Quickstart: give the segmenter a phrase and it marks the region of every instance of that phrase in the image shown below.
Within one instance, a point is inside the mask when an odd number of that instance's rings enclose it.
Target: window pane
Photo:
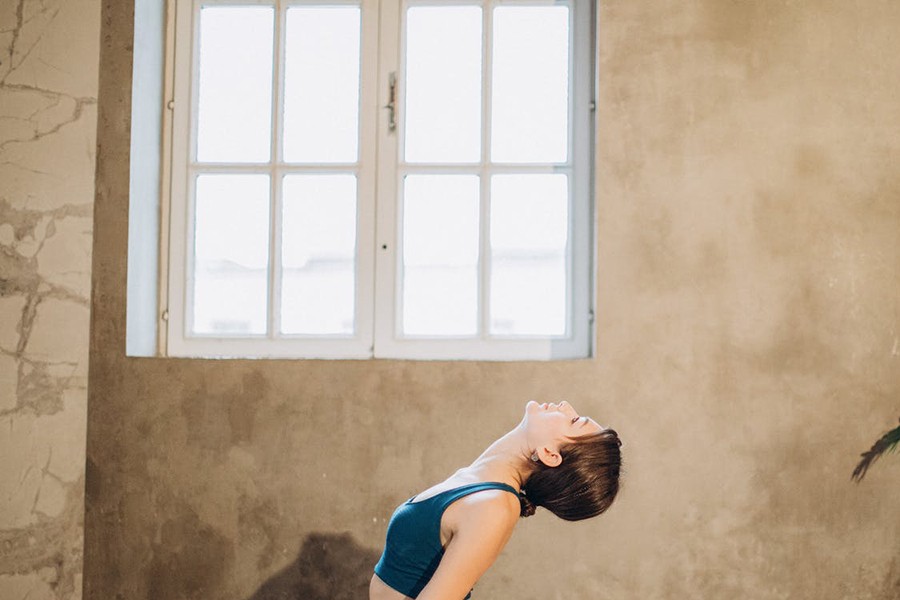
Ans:
[[[476,162],[480,160],[482,9],[475,6],[461,6],[439,7],[412,7],[407,11],[406,50],[405,157],[408,162]]]
[[[490,331],[496,335],[564,335],[566,331],[566,253],[568,225],[568,203],[567,176],[554,174],[542,175],[498,175],[491,178],[491,271],[490,276],[491,310]]]
[[[568,129],[568,97],[569,9],[564,6],[540,7],[511,6],[494,9],[494,34],[492,88],[492,122],[491,159],[496,162],[563,162],[567,161]]]
[[[411,335],[473,335],[477,333],[478,303],[479,203],[479,179],[472,175],[414,175],[405,178],[403,209],[403,333]]]
[[[201,9],[199,49],[199,89],[197,155],[198,161],[266,162],[270,157],[272,87],[273,9],[269,7],[241,7],[205,7]]]
[[[327,6],[323,7],[292,7],[287,10],[286,37],[284,117],[284,159],[289,162],[353,162],[357,161],[358,133],[360,49],[360,11],[358,7]]]
[[[193,305],[193,333],[234,334],[265,334],[267,327],[267,278],[269,235],[269,177],[265,175],[204,175],[197,178],[196,186]]]
[[[283,190],[282,285],[281,332],[288,334],[325,334],[350,335],[354,332],[356,223],[356,178],[352,175],[292,175],[285,177]]]

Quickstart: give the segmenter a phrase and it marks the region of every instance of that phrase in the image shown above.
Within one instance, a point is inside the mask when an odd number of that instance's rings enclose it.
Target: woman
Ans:
[[[370,583],[370,600],[462,600],[498,555],[508,540],[519,517],[531,516],[537,506],[543,506],[561,518],[572,521],[584,519],[600,514],[612,504],[618,490],[621,444],[615,431],[601,427],[591,418],[580,416],[568,402],[538,404],[531,400],[519,425],[493,443],[469,466],[459,470],[446,480],[426,490],[397,508],[388,527],[385,549]]]

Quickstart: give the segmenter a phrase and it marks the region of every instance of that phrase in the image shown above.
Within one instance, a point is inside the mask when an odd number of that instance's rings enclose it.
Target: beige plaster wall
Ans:
[[[502,556],[476,589],[477,598],[553,600],[722,598],[831,600],[900,598],[900,460],[888,456],[859,487],[848,480],[856,458],[900,413],[900,230],[900,5],[892,0],[845,1],[608,0],[600,3],[597,187],[597,356],[590,360],[549,363],[443,363],[380,361],[240,361],[124,358],[131,18],[128,1],[106,0],[103,9],[89,400],[85,583],[86,598],[358,598],[396,504],[469,461],[517,420],[525,399],[565,399],[619,430],[625,440],[626,482],[616,506],[600,519],[570,525],[542,512],[522,523]]]
[[[0,2],[0,599],[72,599],[81,597],[84,465],[96,118],[97,72],[99,48],[99,2],[92,0],[8,0]]]

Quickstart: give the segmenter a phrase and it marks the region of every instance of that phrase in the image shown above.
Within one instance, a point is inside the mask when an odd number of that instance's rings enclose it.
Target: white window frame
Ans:
[[[169,5],[166,92],[168,110],[164,116],[163,190],[162,215],[170,223],[161,243],[161,263],[168,271],[161,276],[160,295],[162,314],[160,343],[165,355],[192,357],[291,358],[381,358],[495,360],[542,360],[590,357],[593,337],[593,223],[592,198],[594,51],[594,0],[569,0],[570,37],[573,41],[570,57],[570,106],[568,163],[525,168],[526,172],[565,173],[569,174],[569,201],[567,323],[565,336],[488,336],[489,174],[524,171],[512,165],[489,165],[490,65],[491,7],[503,5],[554,5],[546,0],[401,0],[318,1],[306,0],[184,0]],[[447,165],[437,171],[475,173],[481,177],[479,332],[478,337],[405,337],[400,334],[401,258],[399,229],[401,204],[398,194],[404,174],[424,168],[402,163],[399,145],[404,127],[402,40],[403,20],[407,6],[450,4],[483,5],[482,162],[471,169]],[[251,172],[271,175],[268,335],[237,337],[188,334],[191,279],[188,249],[192,247],[193,183],[198,172]],[[355,319],[355,336],[273,335],[278,329],[278,305],[280,294],[280,186],[285,173],[356,173],[358,194]],[[284,16],[289,6],[345,4],[361,6],[360,133],[358,162],[352,165],[283,163],[280,130],[284,107]],[[203,5],[275,5],[273,113],[271,163],[249,165],[196,163],[196,106],[199,12]],[[389,79],[392,73],[398,77],[396,92],[397,128],[390,131],[385,104],[391,93]]]

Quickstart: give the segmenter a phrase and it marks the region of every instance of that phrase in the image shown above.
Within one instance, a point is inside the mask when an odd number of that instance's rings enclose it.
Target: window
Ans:
[[[588,1],[478,0],[331,0],[326,2],[197,0],[177,3],[174,11],[169,150],[164,177],[169,190],[165,334],[167,353],[178,356],[361,358],[381,357],[507,360],[585,357],[591,352],[591,282],[592,6]]]

